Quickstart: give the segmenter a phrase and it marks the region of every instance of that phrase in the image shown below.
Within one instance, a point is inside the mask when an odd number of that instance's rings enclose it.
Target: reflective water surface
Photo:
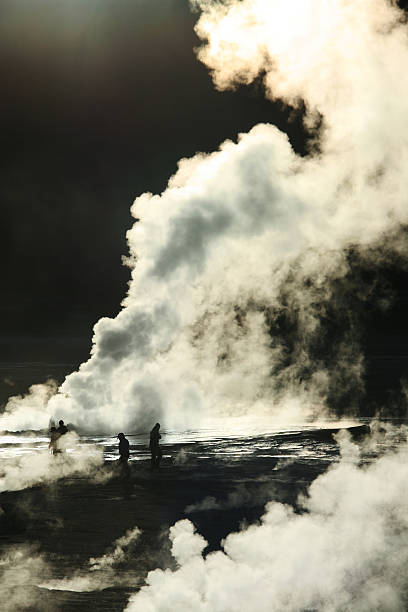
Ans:
[[[166,533],[171,525],[183,518],[189,518],[208,542],[207,551],[220,549],[223,538],[243,525],[259,521],[268,502],[274,501],[291,505],[296,512],[303,512],[298,502],[299,496],[306,495],[311,482],[341,458],[337,435],[355,442],[362,462],[369,462],[383,452],[406,442],[406,426],[394,427],[392,423],[371,425],[375,435],[368,436],[370,428],[365,421],[346,421],[292,424],[288,425],[259,419],[216,420],[196,430],[174,431],[161,430],[163,459],[159,470],[150,469],[149,433],[125,433],[130,443],[130,471],[125,480],[118,465],[118,438],[105,435],[67,436],[69,454],[50,455],[48,432],[1,433],[0,438],[0,522],[4,563],[11,576],[25,570],[22,559],[31,554],[30,567],[39,567],[38,573],[31,576],[30,598],[41,601],[46,610],[123,610],[130,596],[143,585],[147,572],[158,567],[173,567],[174,563]],[[95,562],[112,558],[111,569],[91,570]],[[127,542],[120,558],[114,556],[119,542]],[[129,535],[136,527],[142,534],[130,542]],[[7,557],[9,551],[17,551],[20,561]]]
[[[271,457],[290,457],[296,455],[320,459],[327,453],[331,454],[333,443],[331,436],[334,430],[361,426],[363,421],[352,420],[346,421],[332,421],[285,425],[264,419],[229,419],[215,419],[208,425],[195,430],[173,431],[161,430],[161,444],[164,450],[188,449],[189,456],[198,459],[213,455],[224,456],[230,460],[234,457],[243,459],[245,455]],[[47,432],[32,432],[10,433],[3,432],[0,436],[0,460],[48,450],[49,437]],[[118,441],[116,436],[96,435],[81,435],[78,444],[94,444],[103,451],[105,461],[112,461],[118,459]],[[149,457],[149,432],[133,434],[125,433],[130,443],[131,453],[130,461],[143,461]],[[322,444],[323,440],[321,435],[327,432],[328,444]],[[315,439],[320,431],[320,440]],[[75,446],[71,450],[75,453]]]

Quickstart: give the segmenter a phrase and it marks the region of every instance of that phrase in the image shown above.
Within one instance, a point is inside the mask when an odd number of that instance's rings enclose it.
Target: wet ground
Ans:
[[[18,491],[5,491],[0,494],[1,516],[1,543],[3,556],[28,545],[32,547],[28,554],[45,560],[40,576],[34,572],[20,580],[21,567],[15,562],[6,592],[2,584],[3,598],[12,595],[18,600],[18,589],[24,589],[32,607],[14,608],[31,610],[123,610],[131,593],[140,588],[148,571],[157,567],[175,567],[167,535],[169,527],[182,518],[189,518],[208,542],[207,552],[219,548],[223,537],[241,526],[259,520],[268,501],[273,500],[293,505],[296,510],[299,493],[306,493],[309,484],[339,458],[338,446],[333,436],[335,428],[304,428],[258,434],[225,436],[207,431],[163,435],[163,460],[159,471],[151,470],[145,437],[129,436],[132,452],[129,478],[122,477],[116,464],[117,440],[103,437],[83,438],[81,443],[103,445],[105,462],[101,472],[106,478],[97,482],[93,477],[76,476]],[[44,452],[48,443],[46,436],[28,435],[0,439],[0,456],[6,457],[13,453]],[[142,530],[142,534],[127,546],[108,571],[90,572],[90,559],[112,554],[115,548],[114,542],[135,526]],[[356,440],[362,439],[367,431],[366,425],[349,429]],[[85,585],[78,578],[93,578]]]

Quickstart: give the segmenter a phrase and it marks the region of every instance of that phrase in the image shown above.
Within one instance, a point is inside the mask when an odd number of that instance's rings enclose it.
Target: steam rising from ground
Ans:
[[[0,557],[0,566],[1,570],[0,585],[0,594],[3,612],[15,612],[18,610],[41,609],[42,599],[40,593],[34,587],[36,581],[40,579],[48,569],[48,565],[44,557],[32,546],[24,545],[9,548],[3,551]]]
[[[47,405],[49,400],[57,391],[58,386],[54,380],[50,379],[44,384],[35,384],[30,386],[28,394],[24,396],[19,395],[10,397],[4,412],[0,417],[1,421],[0,428],[5,430],[20,431],[31,429],[39,430],[47,428],[49,424],[49,418],[47,415]]]
[[[375,265],[380,257],[407,259],[407,243],[397,234],[401,224],[408,222],[407,190],[408,144],[407,114],[408,74],[402,67],[408,64],[407,27],[394,3],[383,0],[331,0],[266,1],[262,0],[224,1],[194,0],[193,5],[202,13],[195,30],[204,42],[197,55],[210,68],[216,87],[224,89],[262,77],[267,96],[282,99],[295,106],[305,101],[305,121],[315,142],[312,154],[302,158],[294,152],[285,134],[271,125],[258,125],[234,142],[224,141],[216,153],[180,160],[178,170],[161,196],[147,193],[136,199],[131,212],[138,220],[128,234],[132,280],[124,308],[115,319],[103,318],[96,324],[91,358],[69,377],[44,409],[43,420],[59,415],[87,431],[145,430],[158,419],[175,428],[196,423],[202,415],[255,413],[282,414],[287,418],[326,413],[340,390],[347,389],[351,398],[362,391],[363,360],[356,331],[363,323],[356,317],[340,318],[341,335],[328,361],[310,351],[319,332],[327,304],[337,302],[339,314],[350,309],[350,246],[363,260],[369,251]],[[12,430],[20,420],[18,408],[9,405],[0,427]],[[282,319],[296,324],[297,333],[288,338]],[[371,288],[364,286],[360,296],[363,305]],[[344,293],[336,293],[333,287],[343,284]]]
[[[141,533],[140,528],[136,527],[129,530],[122,536],[116,540],[110,548],[103,556],[96,558],[89,558],[88,567],[76,571],[71,577],[44,582],[38,585],[49,590],[86,591],[90,591],[101,590],[108,587],[117,586],[134,582],[134,574],[130,575],[125,571],[123,571],[123,566],[131,555],[134,553],[134,548]]]
[[[212,510],[227,510],[233,508],[237,508],[245,506],[262,506],[275,495],[274,486],[269,483],[259,489],[255,493],[243,485],[239,486],[233,491],[229,493],[226,499],[221,501],[212,496],[205,497],[202,501],[189,505],[184,509],[184,513],[187,514]],[[278,463],[282,466],[291,462],[290,460],[283,460]]]
[[[60,454],[53,455],[46,449],[32,453],[21,455],[17,455],[10,459],[3,459],[0,471],[0,492],[18,490],[38,484],[51,482],[68,476],[77,475],[88,476],[100,481],[110,477],[109,473],[104,474],[100,469],[103,464],[103,452],[94,445],[79,445],[78,437],[73,431],[64,435],[59,441]]]
[[[161,195],[142,194],[131,208],[136,221],[128,236],[132,280],[123,309],[115,319],[103,318],[96,324],[91,358],[70,376],[50,400],[46,390],[33,389],[30,399],[11,400],[0,422],[0,429],[46,428],[50,416],[63,419],[89,431],[147,430],[157,420],[177,428],[216,414],[283,414],[285,419],[326,413],[341,396],[350,409],[359,409],[351,400],[363,392],[364,361],[359,336],[367,300],[386,310],[393,296],[382,287],[381,266],[385,261],[407,266],[407,241],[402,226],[408,223],[408,116],[405,108],[408,97],[408,30],[395,3],[387,0],[224,0],[195,0],[191,3],[201,12],[196,31],[203,41],[198,57],[210,68],[216,87],[223,89],[262,78],[268,98],[280,98],[295,106],[305,103],[305,122],[311,133],[311,154],[302,158],[294,152],[286,136],[272,125],[259,125],[233,142],[223,142],[217,152],[180,161],[178,170]],[[222,550],[203,556],[207,543],[188,519],[177,522],[169,532],[178,569],[149,572],[146,586],[129,601],[128,611],[228,612],[232,610],[340,612],[344,610],[402,612],[407,609],[408,519],[408,448],[406,440],[371,463],[362,462],[358,448],[343,433],[340,461],[312,483],[307,497],[298,501],[303,511],[270,501],[260,522],[226,537]],[[120,577],[121,552],[139,536],[136,529],[70,580],[48,584],[46,588],[97,588]],[[5,467],[2,488],[25,486],[54,475],[55,458],[43,454],[38,471],[31,459]],[[15,550],[2,562],[8,573],[12,564],[39,581],[44,559]],[[243,495],[223,501],[208,499],[189,508],[189,512],[233,506],[247,500]],[[387,432],[379,432],[368,444],[388,446]],[[20,587],[21,607],[34,601]],[[377,272],[368,282],[360,271],[367,267]]]
[[[394,612],[406,610],[408,583],[405,569],[408,561],[408,520],[406,510],[408,499],[406,483],[408,476],[408,447],[404,442],[398,451],[388,453],[371,465],[359,465],[359,450],[344,433],[339,439],[341,447],[341,460],[313,482],[305,499],[301,500],[305,513],[295,513],[291,507],[271,501],[261,521],[240,532],[230,534],[223,543],[223,550],[202,556],[207,542],[196,532],[193,524],[187,520],[178,521],[171,529],[172,553],[180,567],[175,571],[157,569],[148,575],[147,586],[131,598],[127,610],[131,612],[162,612],[173,609],[183,612],[229,612],[233,610],[246,610],[299,612],[306,609],[321,612],[337,612],[344,610],[374,611],[379,610]]]
[[[17,545],[3,550],[0,559],[1,574],[0,579],[0,593],[2,604],[2,609],[6,612],[14,612],[18,610],[56,610],[55,603],[49,602],[43,597],[43,593],[38,588],[52,590],[81,592],[86,591],[97,591],[109,587],[135,583],[135,574],[126,570],[127,563],[132,556],[141,531],[136,527],[129,530],[121,537],[117,539],[102,557],[89,559],[88,566],[77,570],[69,577],[58,579],[52,579],[53,570],[51,562],[34,546],[24,545]]]

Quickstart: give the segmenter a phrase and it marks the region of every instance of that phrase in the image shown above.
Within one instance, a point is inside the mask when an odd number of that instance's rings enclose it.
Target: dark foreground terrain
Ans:
[[[338,448],[330,429],[245,438],[215,438],[210,441],[163,446],[164,456],[160,470],[152,471],[144,449],[133,448],[129,478],[121,476],[115,463],[106,461],[102,471],[106,477],[104,482],[92,477],[73,477],[19,491],[5,492],[0,495],[1,512],[0,517],[3,565],[8,573],[0,585],[5,610],[75,611],[88,610],[124,610],[130,595],[143,585],[147,572],[157,567],[174,567],[168,536],[168,528],[182,518],[189,518],[208,542],[207,551],[219,548],[222,540],[229,533],[259,519],[267,502],[273,500],[295,505],[298,495],[307,491],[308,485],[338,457]],[[136,526],[143,532],[138,537],[125,542],[118,540]],[[366,431],[364,427],[351,430],[356,439]]]

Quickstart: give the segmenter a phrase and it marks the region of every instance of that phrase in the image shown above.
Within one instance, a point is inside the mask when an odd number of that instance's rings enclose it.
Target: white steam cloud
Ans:
[[[179,566],[175,571],[157,569],[149,573],[146,586],[130,599],[127,612],[165,612],[176,609],[182,612],[229,612],[236,610],[268,612],[313,610],[317,612],[339,612],[345,610],[399,612],[406,610],[408,581],[406,574],[408,559],[408,490],[405,483],[408,477],[407,444],[403,443],[398,451],[388,453],[371,465],[359,466],[359,450],[345,434],[339,437],[342,456],[340,461],[312,483],[307,497],[301,500],[304,513],[295,513],[291,507],[271,501],[261,521],[240,532],[231,534],[223,541],[223,550],[202,556],[207,543],[188,520],[179,521],[170,531],[173,555]]]
[[[397,238],[400,225],[408,223],[408,115],[405,108],[408,97],[408,28],[395,2],[384,0],[195,0],[191,2],[201,13],[195,30],[204,43],[197,55],[208,67],[219,90],[262,79],[268,98],[279,98],[293,105],[306,104],[305,124],[317,140],[313,154],[301,158],[293,150],[287,137],[272,125],[258,125],[235,141],[223,142],[215,153],[183,159],[162,195],[144,194],[136,199],[131,212],[138,220],[128,234],[132,280],[123,309],[115,319],[103,318],[96,324],[91,358],[66,380],[55,396],[38,393],[37,411],[26,398],[10,402],[0,421],[0,430],[46,427],[50,417],[62,418],[86,431],[146,430],[156,421],[178,428],[216,414],[284,414],[286,419],[328,411],[329,392],[351,383],[357,388],[365,368],[351,314],[346,334],[336,342],[336,362],[326,364],[313,357],[308,340],[318,334],[323,303],[336,302],[335,285],[346,281],[350,269],[345,250],[353,245],[368,258],[378,257],[408,259],[407,243]],[[312,483],[306,498],[298,500],[303,512],[270,501],[260,522],[227,537],[219,551],[205,555],[206,542],[188,519],[177,522],[169,532],[177,568],[149,572],[145,586],[129,600],[128,612],[228,612],[232,610],[341,612],[345,610],[403,612],[407,609],[408,519],[408,448],[406,440],[392,450],[386,427],[371,444],[388,451],[371,463],[363,463],[358,449],[345,434],[339,435],[342,459]],[[65,584],[65,588],[97,588],[117,578],[123,552],[140,535],[137,529]],[[38,481],[55,459],[47,455],[47,463],[27,481],[27,466],[3,473],[3,488]],[[296,313],[297,335],[292,338],[291,360],[279,329],[278,313]],[[207,499],[187,509],[191,512],[246,503],[245,493],[224,500]],[[39,557],[28,571],[37,577],[43,561]],[[300,377],[300,365],[311,372],[308,378]],[[61,588],[61,581],[46,588]]]
[[[55,579],[53,576],[55,572],[54,563],[49,559],[34,546],[25,544],[5,547],[0,556],[0,583],[1,609],[5,612],[11,612],[31,610],[55,610],[59,608],[58,604],[44,589],[51,591],[56,590],[60,591],[83,592],[98,591],[111,587],[130,585],[134,587],[137,577],[136,572],[130,569],[129,564],[135,551],[141,531],[136,527],[129,530],[112,544],[102,557],[90,558],[85,566],[70,573],[69,577]]]
[[[78,443],[78,436],[73,432],[69,432],[58,442],[61,453],[54,455],[47,449],[42,449],[27,454],[17,455],[2,461],[0,469],[0,492],[18,490],[35,485],[53,482],[68,476],[77,475],[88,477],[101,482],[110,478],[111,474],[103,471],[103,451],[95,445],[82,445]]]
[[[358,385],[364,366],[352,327],[336,348],[337,361],[333,367],[312,360],[305,340],[318,329],[321,314],[310,291],[302,291],[302,281],[312,278],[314,290],[322,298],[331,300],[331,279],[344,279],[350,269],[343,250],[353,244],[364,251],[408,221],[408,117],[405,106],[408,95],[408,30],[395,3],[384,0],[292,0],[227,0],[220,2],[197,0],[191,3],[202,12],[195,30],[204,42],[197,54],[211,70],[216,87],[224,89],[262,77],[267,95],[295,105],[302,99],[306,106],[305,123],[313,133],[321,116],[323,126],[318,144],[319,152],[303,158],[294,152],[286,136],[272,125],[258,125],[235,142],[225,141],[216,153],[180,160],[178,170],[161,195],[144,194],[136,199],[131,212],[138,220],[128,234],[132,280],[123,309],[115,319],[103,318],[96,324],[91,358],[69,377],[44,409],[44,423],[51,416],[62,417],[86,431],[147,430],[156,419],[176,428],[213,414],[282,413],[287,417],[325,412],[330,388],[343,388],[348,377]],[[283,368],[287,348],[278,335],[271,337],[269,315],[277,307],[298,312],[299,341],[292,347],[293,365]],[[0,428],[13,429],[21,425],[19,407],[9,405]],[[408,257],[406,244],[387,241],[386,251]],[[300,382],[299,363],[311,368],[308,383]],[[38,427],[37,418],[24,426]]]
[[[26,545],[22,545],[5,548],[0,555],[0,593],[2,610],[5,612],[12,612],[37,609],[41,609],[44,603],[40,593],[35,587],[36,582],[40,580],[49,569],[46,559],[34,546]]]
[[[47,428],[49,424],[49,417],[47,414],[47,406],[49,399],[58,391],[58,385],[54,380],[50,379],[44,384],[35,384],[30,386],[29,391],[26,396],[17,395],[10,397],[3,414],[0,418],[4,426],[0,425],[1,429],[6,429],[10,428],[13,431],[22,431],[30,429],[38,430]]]

